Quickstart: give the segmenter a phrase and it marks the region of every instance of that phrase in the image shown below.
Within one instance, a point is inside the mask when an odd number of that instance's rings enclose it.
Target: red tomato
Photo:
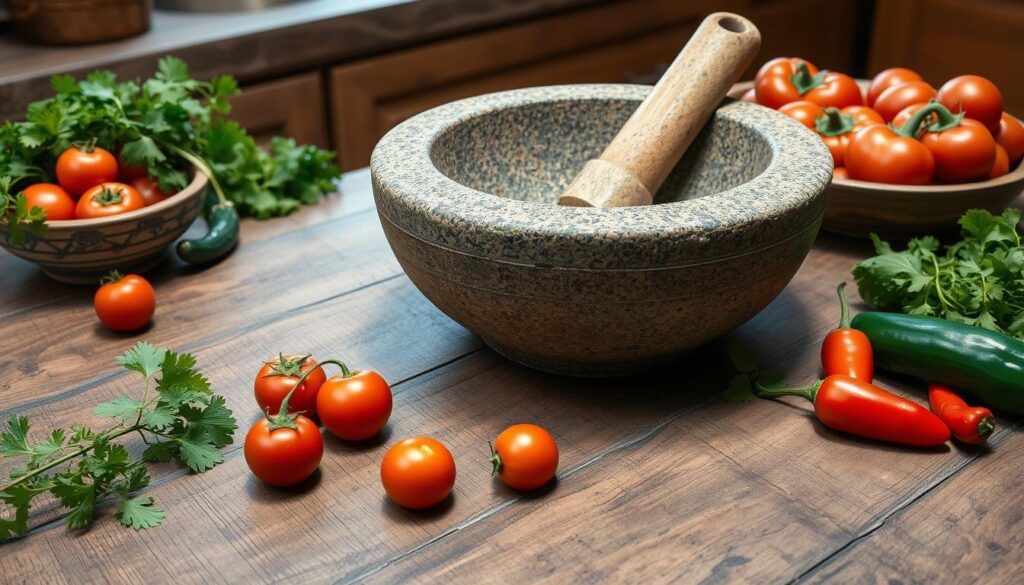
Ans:
[[[926,103],[918,103],[907,106],[903,109],[891,120],[891,124],[896,127],[902,127],[910,120],[915,113],[928,104]],[[931,115],[925,125],[929,125],[938,120],[934,115]]]
[[[95,186],[85,192],[79,200],[76,207],[76,219],[100,218],[124,213],[143,208],[144,204],[141,195],[132,187],[122,183],[112,182],[106,182]]]
[[[868,89],[866,102],[868,106],[873,106],[878,98],[884,90],[907,81],[923,81],[923,78],[917,73],[909,69],[900,67],[895,67],[884,70],[876,75],[871,81]]]
[[[891,86],[880,94],[874,104],[874,108],[886,122],[891,122],[900,111],[910,105],[929,102],[936,94],[935,90],[928,83],[921,81],[910,81]]]
[[[56,173],[58,181],[62,187],[74,196],[79,196],[95,186],[102,183],[116,181],[118,177],[118,169],[117,162],[113,155],[104,149],[97,147],[85,150],[73,147],[63,152],[58,159],[56,165]]]
[[[75,219],[75,200],[62,188],[58,185],[47,183],[37,183],[27,187],[22,191],[26,197],[29,208],[38,207],[46,210],[46,221],[58,221]]]
[[[1006,150],[1011,167],[1015,165],[1024,157],[1024,126],[1020,121],[1006,113],[1002,113],[1000,124],[998,131],[994,135],[997,143]]]
[[[1002,146],[997,144],[996,147],[996,158],[988,177],[990,180],[1008,174],[1009,170],[1009,159],[1006,151]]]
[[[940,88],[937,94],[937,100],[954,113],[964,111],[967,117],[978,121],[991,131],[998,130],[1003,107],[1003,98],[1000,91],[996,85],[987,79],[976,75],[962,75],[949,80]]]
[[[317,395],[326,378],[323,368],[317,367],[317,361],[309,356],[279,355],[279,357],[265,362],[257,374],[254,384],[255,399],[262,411],[277,414],[285,397],[293,390],[298,379],[303,373],[316,368],[291,395],[287,413],[303,413],[311,417],[317,415]]]
[[[556,443],[550,434],[543,428],[532,424],[518,424],[505,429],[498,437],[493,448],[491,459],[494,471],[502,482],[515,489],[524,490],[536,489],[549,482],[554,476],[558,465],[559,455]]]
[[[771,108],[776,109],[787,103],[802,99],[800,90],[794,85],[793,78],[801,64],[806,66],[806,76],[813,76],[819,72],[814,65],[802,59],[779,57],[766,62],[757,73],[754,86],[757,103]]]
[[[436,505],[446,498],[454,485],[456,474],[455,462],[450,452],[439,442],[429,437],[414,437],[402,440],[391,448],[384,457],[381,466],[381,481],[388,496],[397,504],[412,509],[422,509]]]
[[[145,178],[148,174],[146,166],[142,165],[138,166],[130,166],[125,163],[123,157],[119,154],[117,161],[120,173],[120,181],[131,184],[135,180],[141,178]]]
[[[348,377],[335,375],[321,385],[317,400],[317,411],[324,426],[334,435],[344,440],[355,441],[366,440],[378,434],[388,422],[392,409],[392,393],[386,381],[377,372],[366,370],[352,372]]]
[[[757,103],[756,95],[756,91],[753,87],[742,94],[740,100],[750,103]]]
[[[829,149],[836,167],[843,167],[845,163],[845,155],[850,139],[856,131],[867,126],[884,123],[880,116],[871,108],[855,105],[840,110],[836,108],[825,108],[822,115],[815,121],[815,128]]]
[[[287,486],[297,484],[312,475],[320,464],[323,454],[323,441],[319,428],[310,418],[300,415],[285,415],[285,420],[290,419],[290,426],[278,426],[276,417],[263,417],[253,425],[246,435],[244,446],[245,459],[253,474],[262,481],[272,486]]]
[[[137,330],[149,323],[155,311],[156,302],[154,289],[146,279],[139,275],[131,274],[122,277],[118,272],[114,272],[104,278],[94,297],[94,309],[100,321],[110,329],[124,332]]]
[[[853,78],[844,74],[830,71],[825,73],[823,82],[809,91],[803,94],[802,99],[816,103],[823,107],[845,108],[845,107],[864,104],[864,100],[859,87]]]
[[[996,144],[987,128],[979,121],[964,117],[955,127],[939,131],[926,131],[919,140],[934,156],[935,172],[938,179],[947,183],[964,183],[987,179],[996,159]]]
[[[820,116],[824,115],[824,109],[816,103],[804,100],[793,101],[778,108],[778,111],[792,118],[812,130],[815,130],[815,122]]]
[[[835,167],[833,173],[833,180],[844,180],[848,179],[848,174],[845,167]]]
[[[934,159],[928,148],[913,138],[899,135],[886,125],[872,125],[864,128],[855,133],[851,139],[846,152],[846,170],[850,179],[895,184],[928,184],[932,181],[935,165]]]
[[[142,177],[131,180],[131,186],[139,192],[146,206],[152,205],[171,197],[175,193],[165,193],[160,190],[157,181],[148,177]]]

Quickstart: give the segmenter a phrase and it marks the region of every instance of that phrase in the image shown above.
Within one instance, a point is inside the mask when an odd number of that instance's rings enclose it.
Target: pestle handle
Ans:
[[[590,160],[558,200],[559,205],[606,207],[616,207],[651,204],[655,193],[732,86],[753,60],[760,46],[760,33],[752,22],[736,14],[721,12],[708,15],[653,89],[598,158]]]

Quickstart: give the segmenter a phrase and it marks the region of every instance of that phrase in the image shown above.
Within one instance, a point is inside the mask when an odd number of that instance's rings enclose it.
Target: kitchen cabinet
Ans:
[[[783,54],[803,55],[828,67],[843,68],[850,63],[851,27],[841,27],[843,20],[852,20],[854,1],[786,0],[771,2],[724,1],[711,4],[685,0],[636,0],[610,4],[495,30],[473,34],[341,65],[331,69],[329,77],[329,104],[333,143],[344,171],[365,166],[378,139],[397,123],[424,110],[457,99],[490,92],[537,85],[594,82],[653,82],[667,63],[678,53],[702,18],[711,10],[732,10],[748,16],[762,29],[763,48],[750,73],[768,57]]]
[[[328,139],[322,85],[319,74],[314,72],[263,83],[244,85],[242,93],[231,100],[232,109],[230,117],[246,128],[259,144],[268,145],[273,136],[285,136],[293,138],[300,144],[313,144],[322,148],[328,148]]]
[[[970,73],[981,75],[990,79],[998,85],[1003,93],[1005,110],[1019,116],[1024,114],[1024,80],[1017,57],[1024,34],[1024,2],[1001,0],[974,0],[967,2],[956,0],[880,0],[876,3],[868,72],[872,74],[889,67],[904,66],[916,70],[927,80],[937,86],[953,76]]]

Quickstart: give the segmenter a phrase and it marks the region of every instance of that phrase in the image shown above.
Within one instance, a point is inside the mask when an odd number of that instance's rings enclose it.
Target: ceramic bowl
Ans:
[[[1024,192],[1024,163],[1019,163],[1010,173],[996,179],[964,184],[918,186],[885,184],[845,179],[835,179],[830,188],[823,226],[825,230],[844,235],[866,238],[874,232],[885,239],[905,239],[928,234],[941,235],[956,231],[958,219],[969,209],[981,208],[998,213],[1008,206]],[[751,81],[734,85],[729,95],[737,98],[753,86]],[[868,80],[857,80],[862,90],[866,92]]]
[[[541,370],[584,376],[622,375],[673,361],[681,352],[719,336],[754,316],[784,288],[812,246],[821,221],[833,163],[826,147],[812,132],[777,112],[737,101],[721,106],[657,194],[654,205],[608,209],[555,206],[555,200],[588,159],[597,157],[651,88],[627,85],[581,85],[534,88],[479,96],[438,107],[403,122],[380,140],[371,158],[373,188],[381,223],[395,254],[413,283],[439,308],[505,356]]]
[[[104,218],[46,222],[46,232],[40,237],[28,235],[25,244],[15,246],[9,242],[5,224],[0,224],[0,244],[12,254],[38,264],[45,274],[58,281],[74,284],[96,284],[102,276],[113,270],[128,272],[144,272],[160,261],[168,245],[180,237],[197,217],[201,209],[208,182],[205,174],[197,171],[186,188],[165,200],[138,210]]]

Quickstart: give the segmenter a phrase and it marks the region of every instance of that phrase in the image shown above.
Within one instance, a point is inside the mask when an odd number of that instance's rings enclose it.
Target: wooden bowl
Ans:
[[[11,17],[19,33],[30,42],[49,45],[79,45],[103,42],[140,35],[150,29],[151,0],[7,0]]]
[[[967,210],[980,208],[999,213],[1017,199],[1024,190],[1024,163],[1019,165],[1009,173],[996,179],[964,184],[918,186],[885,184],[845,179],[834,179],[830,188],[823,226],[824,230],[844,235],[865,238],[874,232],[884,239],[907,239],[928,234],[941,235],[957,230],[957,221]],[[751,81],[735,85],[728,95],[738,98],[754,85]],[[866,91],[869,81],[857,80],[862,90]]]
[[[370,160],[374,194],[385,235],[410,279],[441,310],[483,338],[495,351],[540,370],[583,376],[622,375],[672,362],[684,351],[719,336],[754,316],[784,288],[812,246],[821,221],[833,163],[826,147],[812,132],[777,112],[737,101],[720,108],[656,195],[654,205],[605,209],[557,206],[554,202],[588,159],[596,158],[651,89],[641,85],[581,85],[524,89],[481,96],[441,106],[403,122],[379,141]]]
[[[46,222],[46,232],[39,238],[28,233],[25,244],[17,246],[9,243],[6,224],[0,224],[0,244],[10,253],[39,265],[45,274],[58,281],[73,284],[96,284],[101,277],[113,270],[124,272],[142,272],[156,265],[161,259],[168,245],[182,235],[200,213],[208,182],[207,175],[197,171],[189,185],[183,190],[165,200],[138,210],[104,218]]]

